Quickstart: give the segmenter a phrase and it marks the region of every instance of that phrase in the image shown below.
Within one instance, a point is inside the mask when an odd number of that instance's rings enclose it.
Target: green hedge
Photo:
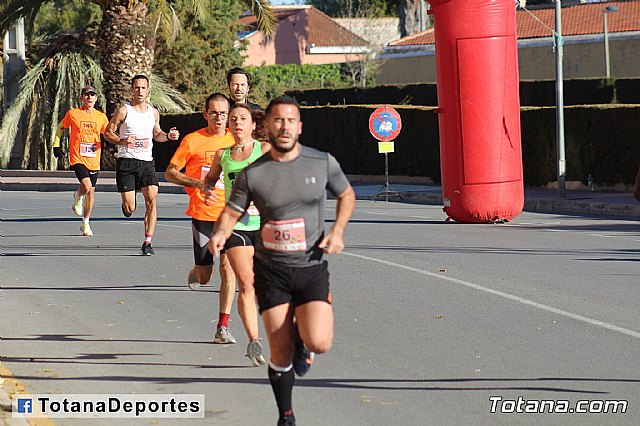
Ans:
[[[303,105],[315,106],[320,105],[347,105],[370,104],[409,105],[437,106],[437,86],[433,84],[415,84],[403,86],[378,86],[364,89],[360,88],[291,90],[286,93],[296,98]],[[640,104],[640,79],[572,79],[564,80],[564,105],[585,105],[618,103],[629,104]],[[544,81],[521,81],[519,85],[520,102],[522,106],[555,106],[556,102],[555,80]]]
[[[633,184],[640,160],[640,134],[637,130],[640,119],[640,105],[617,106],[603,105],[566,107],[565,112],[565,151],[567,163],[567,180],[579,180],[586,184],[589,173],[598,185]],[[332,153],[338,160],[347,174],[362,175],[384,175],[384,156],[377,151],[377,143],[368,131],[369,116],[378,105],[366,106],[303,107],[302,111],[303,131],[301,143]],[[395,106],[402,118],[402,130],[396,141],[395,152],[388,155],[390,175],[430,177],[434,182],[440,182],[440,167],[438,117],[430,107]],[[521,109],[521,126],[524,182],[526,186],[542,186],[556,179],[556,108],[544,107],[529,107]],[[165,130],[175,125],[183,135],[206,125],[200,113],[185,115],[165,115],[161,117],[161,125]],[[157,170],[164,170],[177,146],[177,141],[154,145]]]
[[[624,104],[640,104],[640,79],[617,79],[615,82],[616,92],[616,96],[617,102]]]
[[[174,153],[178,147],[181,141],[184,136],[199,129],[207,126],[207,123],[202,114],[203,113],[192,113],[188,114],[169,114],[161,115],[160,120],[161,129],[167,130],[175,126],[180,131],[180,137],[178,141],[169,141],[165,143],[154,143],[153,154],[157,171],[165,171]]]
[[[403,86],[395,85],[379,86],[368,88],[317,89],[305,90],[287,91],[287,94],[297,99],[301,105],[317,106],[320,105],[352,105],[375,104],[408,105],[437,106],[437,86],[434,84],[414,84]]]

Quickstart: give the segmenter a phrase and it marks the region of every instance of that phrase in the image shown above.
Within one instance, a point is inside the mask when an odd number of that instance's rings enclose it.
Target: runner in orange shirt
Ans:
[[[59,125],[53,144],[54,156],[59,159],[66,155],[60,146],[60,139],[65,129],[70,127],[69,156],[71,167],[80,183],[79,187],[74,193],[74,201],[71,208],[75,214],[82,217],[81,230],[84,236],[93,236],[89,221],[94,202],[95,188],[100,168],[101,146],[100,134],[104,134],[108,121],[106,115],[94,108],[97,98],[97,90],[91,86],[85,86],[81,92],[80,98],[83,106],[68,111]]]
[[[209,239],[216,221],[224,208],[225,192],[222,176],[215,184],[215,192],[219,197],[217,203],[205,204],[204,194],[205,184],[203,180],[209,171],[214,156],[217,151],[234,145],[234,138],[226,127],[229,110],[229,99],[222,94],[216,92],[207,98],[203,115],[207,121],[208,126],[185,136],[166,169],[165,176],[168,181],[184,186],[190,198],[189,205],[185,213],[192,218],[192,227],[195,264],[188,274],[187,284],[193,291],[210,281],[213,271],[213,257],[208,248]],[[237,343],[227,327],[235,293],[235,276],[226,255],[221,255],[219,270],[221,279],[219,317],[214,343],[222,344]]]

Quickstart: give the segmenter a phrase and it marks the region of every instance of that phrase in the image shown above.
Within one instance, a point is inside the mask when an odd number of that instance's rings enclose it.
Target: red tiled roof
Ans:
[[[339,24],[316,8],[309,8],[309,38],[308,42],[316,45],[314,46],[364,46],[368,43],[363,39]]]
[[[363,39],[339,24],[316,8],[309,6],[271,6],[279,22],[293,15],[300,13],[306,13],[308,16],[308,43],[313,44],[317,47],[326,46],[364,46],[368,43]],[[240,17],[240,23],[249,28],[255,29],[256,25],[256,17],[252,15]]]
[[[640,31],[640,1],[610,2],[573,5],[562,8],[562,36],[578,35],[599,34],[603,33],[603,9],[607,6],[616,5],[618,12],[608,14],[608,29],[610,33],[634,31]],[[526,39],[552,36],[552,30],[555,26],[555,10],[554,9],[517,10],[516,17],[518,39]],[[426,45],[435,43],[433,27],[425,31],[391,42],[389,46]]]

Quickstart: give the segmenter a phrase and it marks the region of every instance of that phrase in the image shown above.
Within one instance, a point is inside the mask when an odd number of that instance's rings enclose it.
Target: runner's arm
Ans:
[[[221,160],[224,149],[219,149],[215,155],[209,171],[204,179],[203,192],[204,190],[205,202],[206,204],[217,201],[217,197],[214,192],[213,188],[218,180],[222,171]]]
[[[336,217],[334,224],[329,232],[320,243],[319,247],[323,249],[325,253],[332,254],[338,254],[344,249],[343,233],[351,217],[355,207],[355,194],[352,187],[349,185],[346,190],[337,196]]]
[[[196,188],[200,190],[204,190],[205,186],[204,182],[198,179],[189,177],[181,172],[181,168],[173,163],[170,163],[165,172],[165,178],[170,182],[188,187],[192,187]]]
[[[61,138],[65,128],[63,123],[61,122],[58,126],[52,147],[53,149],[54,156],[59,159],[64,157],[65,153],[60,146]]]
[[[127,111],[125,105],[116,110],[116,111],[111,119],[108,124],[104,134],[105,139],[109,142],[116,145],[127,145],[130,141],[131,143],[135,142],[135,135],[130,135],[124,139],[120,139],[118,132],[120,124],[124,122],[127,115]]]
[[[217,257],[219,257],[221,251],[224,247],[226,241],[230,236],[237,221],[242,217],[242,213],[227,205],[223,212],[215,223],[214,231],[209,242],[209,250]]]
[[[157,109],[154,109],[155,123],[153,132],[154,136],[153,137],[154,141],[159,142],[166,142],[169,140],[177,140],[179,137],[179,131],[174,127],[170,128],[169,132],[164,132],[161,128],[159,122],[159,113]]]
[[[65,129],[64,125],[61,121],[57,128],[57,129],[52,147],[55,148],[60,146],[61,137]]]

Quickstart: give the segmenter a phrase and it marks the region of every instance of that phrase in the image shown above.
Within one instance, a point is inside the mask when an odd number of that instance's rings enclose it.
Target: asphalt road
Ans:
[[[336,319],[334,347],[328,354],[318,357],[309,374],[295,383],[294,406],[299,425],[603,425],[636,425],[640,423],[640,314],[640,224],[632,221],[527,213],[504,225],[464,225],[444,222],[441,207],[360,201],[346,235],[346,252],[329,258]],[[184,215],[186,195],[159,194],[159,223],[154,237],[155,257],[139,256],[143,233],[141,196],[132,219],[121,218],[118,193],[98,193],[92,224],[95,237],[80,236],[80,220],[70,213],[70,193],[2,192],[0,326],[2,362],[32,394],[55,393],[205,394],[207,418],[200,420],[151,419],[151,424],[275,425],[277,414],[265,367],[253,368],[244,356],[247,341],[235,308],[230,326],[239,344],[222,346],[211,344],[217,318],[218,281],[196,292],[187,289],[186,276],[192,262],[190,221]],[[628,400],[626,413],[515,413],[518,408],[532,410],[541,401],[567,401],[567,412],[578,406],[604,410],[601,401]],[[101,424],[150,425],[150,419],[92,420],[54,419],[58,425]],[[328,202],[328,219],[333,217],[334,202]],[[564,410],[563,403],[555,403],[556,410]]]

